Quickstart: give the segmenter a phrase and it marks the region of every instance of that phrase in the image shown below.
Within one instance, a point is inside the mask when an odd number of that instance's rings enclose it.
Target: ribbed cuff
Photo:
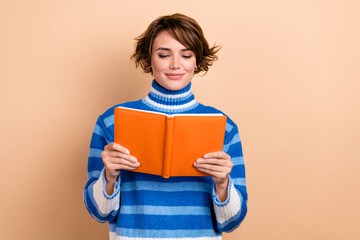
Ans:
[[[241,200],[240,196],[237,191],[230,176],[229,175],[228,193],[227,199],[223,202],[221,202],[217,195],[216,197],[215,190],[215,186],[213,189],[213,203],[215,215],[218,223],[222,224],[238,214],[241,210]]]
[[[101,177],[103,180],[103,193],[105,198],[108,199],[112,199],[118,195],[120,191],[120,185],[121,179],[119,174],[117,181],[115,183],[113,193],[110,195],[107,194],[106,189],[106,183],[107,183],[105,175],[105,168],[102,170]]]
[[[119,209],[120,201],[120,182],[119,180],[114,189],[114,193],[110,196],[107,194],[105,190],[106,182],[104,171],[104,169],[103,169],[98,180],[93,184],[92,188],[94,203],[99,212],[100,215],[104,215],[104,216],[115,210]]]
[[[227,197],[225,201],[223,202],[221,202],[221,201],[217,195],[216,194],[215,183],[213,184],[212,195],[214,204],[215,204],[220,207],[223,206],[227,205],[230,200],[231,190],[230,192],[231,186],[232,184],[233,186],[232,180],[230,176],[228,176],[228,181],[229,179],[227,189]]]

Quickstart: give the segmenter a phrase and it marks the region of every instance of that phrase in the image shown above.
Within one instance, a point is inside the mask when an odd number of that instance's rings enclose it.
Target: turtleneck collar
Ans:
[[[149,93],[143,100],[144,103],[150,107],[162,112],[169,113],[177,113],[187,111],[194,108],[198,106],[198,102],[196,102],[195,98],[191,90],[191,82],[181,90],[169,90],[159,85],[154,79]]]

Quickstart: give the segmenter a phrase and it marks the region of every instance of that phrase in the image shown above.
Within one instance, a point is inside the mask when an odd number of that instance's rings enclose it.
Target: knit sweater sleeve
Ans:
[[[216,216],[217,228],[220,232],[230,232],[236,229],[244,219],[247,212],[247,194],[245,176],[245,170],[243,158],[242,147],[237,126],[229,119],[228,119],[225,136],[223,151],[229,155],[230,155],[233,166],[232,170],[229,176],[228,192],[227,199],[222,203],[215,193],[215,187],[213,187],[213,203],[215,215]]]
[[[113,195],[108,195],[105,190],[106,186],[106,182],[104,165],[101,157],[101,153],[106,145],[112,142],[112,136],[105,125],[102,116],[99,116],[95,126],[90,145],[88,160],[88,179],[84,191],[84,202],[87,209],[93,218],[100,222],[104,222],[113,221],[116,217],[119,211],[120,203],[120,175],[118,180],[115,184]]]

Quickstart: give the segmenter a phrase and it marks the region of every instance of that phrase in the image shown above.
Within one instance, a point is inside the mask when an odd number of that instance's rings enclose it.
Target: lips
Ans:
[[[184,74],[182,73],[169,73],[165,74],[168,78],[173,80],[177,80],[182,78]]]

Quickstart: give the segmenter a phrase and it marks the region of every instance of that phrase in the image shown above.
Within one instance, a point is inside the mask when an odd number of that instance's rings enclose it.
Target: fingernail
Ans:
[[[136,162],[135,165],[138,166],[141,164],[138,162]]]
[[[206,154],[202,157],[206,158],[210,155]]]
[[[196,163],[201,163],[202,161],[202,159],[197,159]]]

